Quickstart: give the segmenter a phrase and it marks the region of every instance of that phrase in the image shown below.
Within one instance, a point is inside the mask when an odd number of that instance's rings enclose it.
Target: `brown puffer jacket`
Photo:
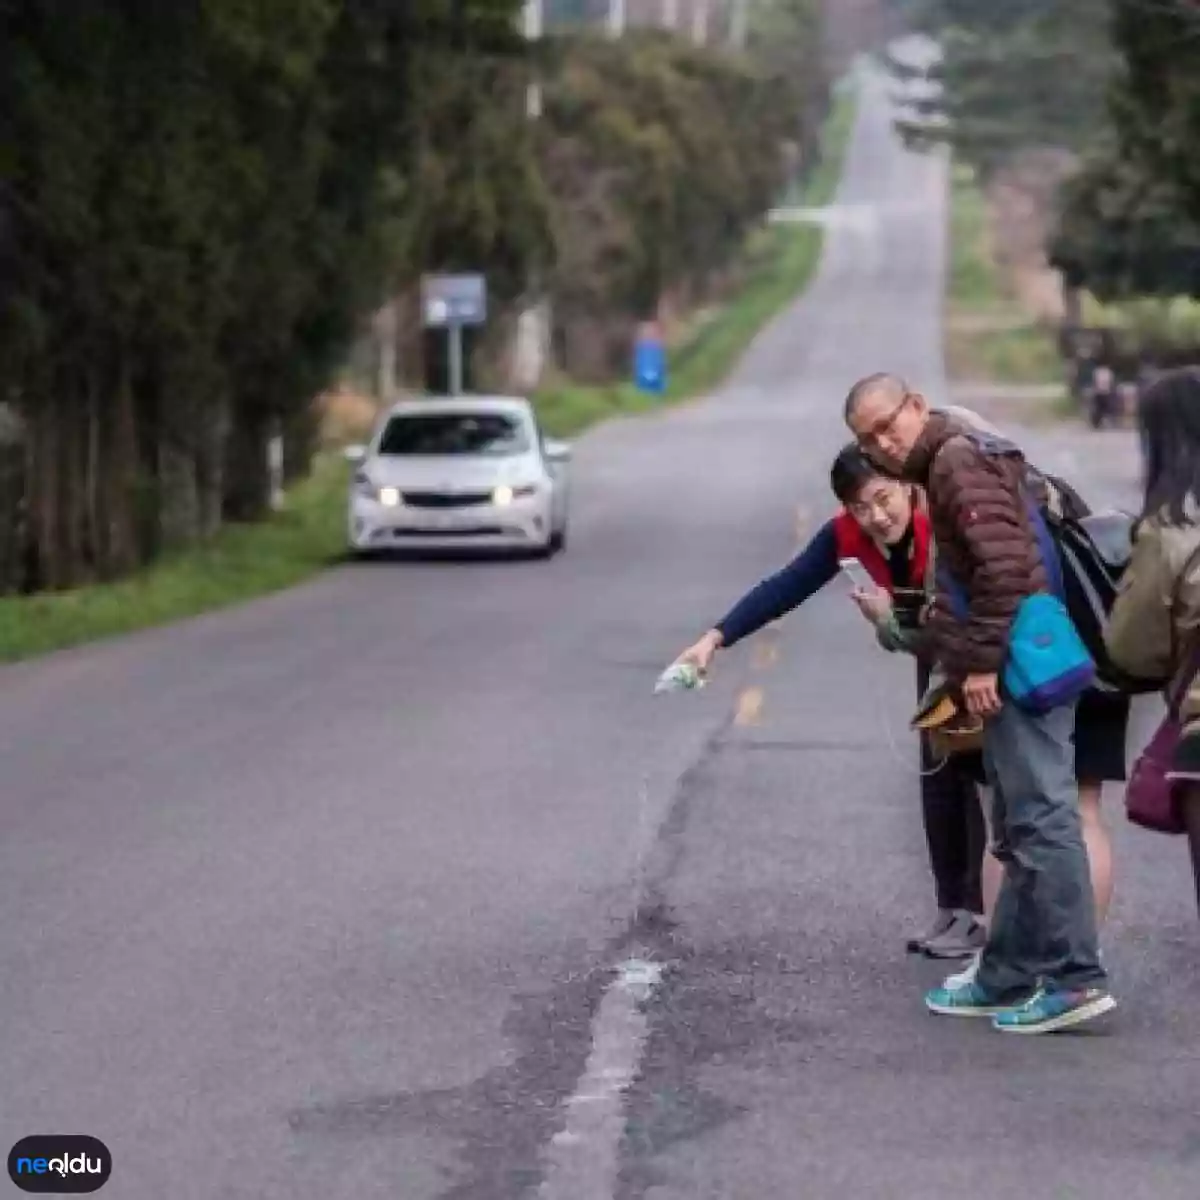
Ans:
[[[1011,624],[1023,598],[1048,587],[1035,532],[1029,521],[1022,490],[1030,476],[1028,467],[1017,446],[997,438],[995,452],[983,449],[958,421],[935,411],[905,464],[903,476],[926,489],[938,560],[959,584],[970,602],[967,620],[957,619],[950,598],[939,582],[924,631],[926,647],[952,681],[960,681],[971,673],[998,673],[1004,662]]]
[[[1031,494],[1041,507],[1072,521],[1078,521],[1092,514],[1090,507],[1079,493],[1061,477],[1044,472],[1026,461],[1026,481]],[[961,406],[946,406],[935,410],[940,414],[944,414],[964,433],[982,433],[1004,441],[1010,441],[1005,434],[973,411]]]

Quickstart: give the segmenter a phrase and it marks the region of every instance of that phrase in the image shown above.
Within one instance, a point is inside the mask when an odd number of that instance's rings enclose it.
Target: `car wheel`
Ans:
[[[567,528],[565,524],[562,528],[552,533],[548,543],[548,547],[550,551],[555,553],[560,552],[566,548],[567,542]]]

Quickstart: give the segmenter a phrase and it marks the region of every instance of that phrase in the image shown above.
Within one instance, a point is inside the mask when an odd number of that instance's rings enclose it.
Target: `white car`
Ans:
[[[390,549],[495,548],[525,550],[546,556],[564,547],[567,540],[570,446],[544,438],[531,403],[521,398],[472,396],[405,401],[395,405],[382,417],[368,445],[347,447],[345,455],[357,467],[350,487],[348,530],[351,551],[359,555]]]

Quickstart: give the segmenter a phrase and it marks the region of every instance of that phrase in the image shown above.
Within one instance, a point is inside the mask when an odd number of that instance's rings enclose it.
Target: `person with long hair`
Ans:
[[[1183,368],[1161,375],[1146,391],[1137,414],[1145,453],[1144,500],[1133,549],[1106,632],[1106,647],[1115,664],[1130,675],[1183,689],[1179,712],[1182,730],[1172,769],[1182,786],[1176,790],[1190,848],[1198,910],[1200,906],[1200,684],[1196,667],[1200,664],[1200,368]]]

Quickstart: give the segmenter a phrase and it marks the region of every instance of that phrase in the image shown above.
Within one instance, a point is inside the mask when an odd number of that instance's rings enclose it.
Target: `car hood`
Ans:
[[[392,486],[401,489],[455,492],[476,490],[527,481],[540,474],[535,459],[530,456],[496,459],[469,458],[460,456],[430,457],[397,457],[373,457],[366,465],[366,470],[376,486]]]

